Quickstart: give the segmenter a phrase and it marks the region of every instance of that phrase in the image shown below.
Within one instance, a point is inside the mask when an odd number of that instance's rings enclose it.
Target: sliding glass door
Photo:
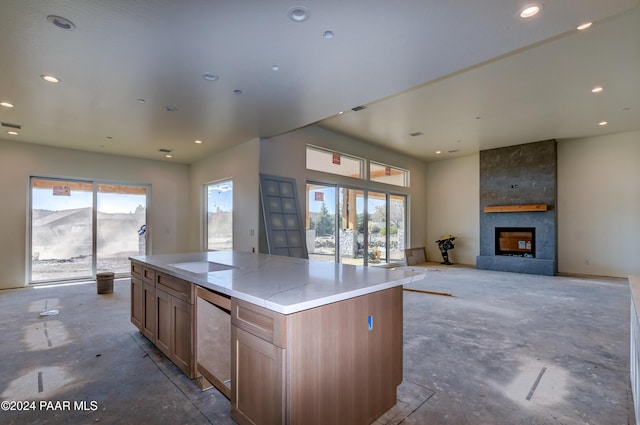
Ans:
[[[146,244],[147,186],[100,183],[92,181],[67,180],[31,177],[30,238],[31,259],[28,282],[33,283],[86,279],[92,279],[98,271],[113,271],[117,276],[128,275],[130,271],[128,256],[146,254]]]
[[[310,259],[329,261],[335,261],[336,243],[336,190],[335,186],[308,183],[306,193],[307,197],[306,220],[306,239],[308,255]]]
[[[406,236],[406,227],[407,229],[406,216],[407,207],[406,202],[406,196],[402,195],[389,195],[389,206],[388,235],[389,259],[390,262],[400,262],[405,260]]]
[[[96,227],[97,231],[96,244],[97,271],[111,271],[117,274],[127,274],[130,270],[129,256],[144,255],[146,252],[146,205],[147,189],[143,186],[134,186],[118,184],[110,184],[98,183],[96,196],[97,204]]]
[[[307,247],[310,259],[339,262],[357,265],[373,265],[404,261],[404,252],[406,245],[406,195],[400,195],[312,182],[306,184],[306,229]]]
[[[387,262],[387,195],[384,193],[373,192],[369,191],[367,194],[367,211],[368,249],[367,253],[369,263],[374,264],[383,263]]]
[[[339,188],[340,234],[339,261],[344,263],[358,265],[366,265],[365,260],[366,252],[365,215],[364,204],[365,191],[357,189]]]
[[[51,281],[88,278],[93,275],[93,182],[41,179],[32,178],[31,186],[31,282]]]

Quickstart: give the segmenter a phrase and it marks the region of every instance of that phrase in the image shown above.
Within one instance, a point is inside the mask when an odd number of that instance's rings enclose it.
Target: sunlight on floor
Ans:
[[[53,347],[57,347],[72,342],[63,323],[58,320],[48,320],[39,322],[32,323],[24,327],[24,334],[23,341],[27,347],[27,351],[34,351],[45,350]]]
[[[533,358],[523,358],[522,363],[515,378],[510,384],[505,387],[499,387],[506,397],[523,406],[534,406],[538,405],[547,406],[563,402],[565,398],[569,393],[567,386],[567,382],[569,376],[568,372],[564,369]]]
[[[58,389],[64,386],[71,384],[73,380],[64,368],[58,367],[43,367],[35,369],[29,371],[11,382],[0,396],[3,400],[29,400],[45,398],[51,398],[52,394]]]

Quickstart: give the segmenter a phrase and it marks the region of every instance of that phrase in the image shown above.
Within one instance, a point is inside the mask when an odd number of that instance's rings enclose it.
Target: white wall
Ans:
[[[0,140],[0,179],[3,183],[0,188],[0,233],[3,239],[0,245],[0,289],[26,286],[27,254],[27,235],[29,180],[30,175],[70,178],[85,178],[127,183],[152,184],[149,209],[151,213],[149,226],[151,249],[155,254],[181,251],[187,248],[186,228],[188,210],[180,207],[188,202],[188,166],[155,161],[143,160],[48,147],[11,141]]]
[[[557,205],[558,227],[558,273],[621,277],[640,274],[640,131],[603,136],[558,141],[558,201]],[[441,256],[434,241],[443,234],[451,233],[460,237],[450,253],[453,262],[475,265],[475,258],[479,250],[479,155],[474,155],[457,159],[429,163],[427,169],[427,256],[430,261],[441,261]]]
[[[305,200],[305,186],[307,180],[333,184],[338,184],[407,194],[409,199],[410,221],[408,247],[425,246],[426,226],[426,164],[420,160],[367,143],[361,140],[342,135],[314,126],[310,126],[302,129],[267,139],[261,140],[260,157],[260,173],[295,178],[303,215],[306,209]],[[309,144],[326,148],[410,170],[410,189],[381,183],[369,182],[353,178],[328,174],[306,169],[306,144]]]
[[[259,178],[259,153],[260,145],[259,140],[255,139],[204,159],[191,165],[190,178],[190,205],[188,209],[190,219],[189,228],[189,243],[190,251],[200,251],[204,249],[204,198],[203,188],[205,184],[229,178],[233,180],[233,250],[250,251],[254,247],[258,252],[258,230],[260,217]]]
[[[605,136],[559,141],[558,149],[558,272],[563,273],[624,277],[633,274],[640,274],[640,131]]]
[[[456,235],[455,248],[449,252],[450,261],[455,263],[471,265],[476,265],[476,257],[479,253],[479,154],[439,161],[429,163],[427,167],[426,190],[428,194],[426,215],[427,227],[427,260],[441,262],[442,256],[435,241],[441,237],[449,234]]]

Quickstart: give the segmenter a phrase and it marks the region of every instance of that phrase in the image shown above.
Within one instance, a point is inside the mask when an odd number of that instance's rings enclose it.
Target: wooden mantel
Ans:
[[[487,213],[512,212],[532,212],[547,211],[547,204],[522,204],[520,205],[512,205],[492,206],[488,206],[484,207],[484,212]]]

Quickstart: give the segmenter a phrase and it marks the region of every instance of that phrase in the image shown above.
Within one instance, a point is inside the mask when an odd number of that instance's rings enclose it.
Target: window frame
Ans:
[[[230,251],[234,249],[234,217],[233,182],[233,178],[228,177],[221,179],[208,182],[203,184],[202,195],[202,246],[204,251]],[[230,200],[231,204],[231,219],[230,223],[231,239],[230,246],[222,249],[209,246],[209,188],[226,184],[230,184],[231,188],[231,196]]]

